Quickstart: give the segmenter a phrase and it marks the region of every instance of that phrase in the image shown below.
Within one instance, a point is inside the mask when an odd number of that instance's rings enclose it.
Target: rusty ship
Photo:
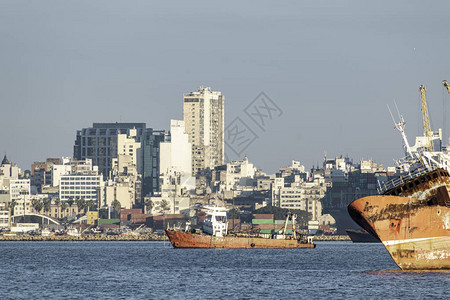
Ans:
[[[431,134],[424,135],[421,139],[417,139],[413,148],[409,146],[404,130],[405,123],[403,117],[399,116],[401,121],[395,124],[402,135],[407,157],[398,161],[398,166],[406,167],[407,171],[400,176],[382,184],[379,181],[379,195],[366,197],[355,200],[348,207],[348,211],[353,220],[373,236],[381,241],[397,265],[403,270],[437,270],[450,269],[450,178],[448,170],[450,153],[448,150],[433,151]]]
[[[167,228],[166,233],[171,243],[174,248],[267,248],[277,249],[288,248],[315,248],[312,237],[305,237],[297,235],[294,227],[293,234],[286,234],[286,229],[289,217],[295,225],[295,215],[287,216],[283,230],[277,234],[265,236],[265,237],[256,234],[229,234],[226,219],[226,209],[221,207],[208,207],[207,213],[208,217],[203,223],[200,231],[186,229],[185,231],[169,230]]]
[[[364,230],[347,229],[346,232],[347,234],[350,238],[353,243],[378,243],[381,241],[380,240],[371,234]]]

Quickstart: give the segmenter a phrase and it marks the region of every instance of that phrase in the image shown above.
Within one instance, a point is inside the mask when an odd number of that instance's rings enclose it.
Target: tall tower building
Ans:
[[[160,143],[160,179],[162,184],[173,184],[172,179],[177,180],[177,184],[182,188],[186,188],[189,190],[195,189],[195,177],[192,177],[192,145],[188,142],[189,138],[185,131],[185,126],[184,121],[176,120],[171,120],[170,134],[167,136],[166,141]]]
[[[183,117],[185,124],[186,132],[189,137],[189,141],[192,145],[192,173],[194,177],[200,170],[208,168],[212,169],[216,166],[224,164],[224,96],[218,91],[211,91],[211,88],[202,86],[195,92],[188,93],[183,96]]]
[[[134,156],[133,161],[138,167],[138,171],[142,176],[142,192],[144,196],[151,195],[159,191],[159,150],[160,142],[164,141],[165,135],[165,130],[155,130],[146,127],[146,123],[94,123],[92,127],[82,129],[77,131],[77,134],[74,147],[74,159],[83,160],[87,158],[92,159],[93,164],[97,166],[100,173],[102,173],[105,180],[107,179],[112,168],[112,159],[117,158],[118,154],[130,153]]]

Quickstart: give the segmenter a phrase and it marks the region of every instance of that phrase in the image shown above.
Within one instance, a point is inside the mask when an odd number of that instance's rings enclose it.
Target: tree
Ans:
[[[120,213],[121,205],[121,204],[116,198],[111,204],[111,205],[116,212],[119,213]]]
[[[238,208],[234,208],[230,210],[227,213],[227,218],[232,219],[240,219],[240,210]]]
[[[152,200],[148,198],[146,198],[144,203],[147,213],[151,212],[154,205]]]
[[[61,210],[62,214],[65,214],[66,210],[67,209],[69,205],[68,204],[64,202],[64,203],[61,204]]]
[[[165,210],[166,211],[170,209],[168,201],[165,199],[164,198],[161,202],[160,207],[160,212],[163,214],[165,214]]]
[[[11,201],[9,206],[10,208],[10,215],[13,216],[14,214],[14,209],[17,204],[17,202],[15,199]]]
[[[48,213],[51,209],[51,199],[47,198],[46,197],[43,201],[43,204],[44,212]]]
[[[60,214],[60,210],[61,200],[58,198],[56,198],[54,202],[56,206],[57,210],[57,216],[61,215]]]
[[[76,199],[76,201],[75,201],[79,212],[82,212],[80,211],[86,208],[86,203],[85,199],[79,198],[81,199]]]
[[[71,208],[75,201],[73,201],[75,200],[71,197],[70,196],[67,202],[67,203],[69,206]]]
[[[41,213],[40,212],[43,208],[43,203],[41,199],[33,199],[32,202],[32,206],[37,213]]]
[[[88,210],[89,211],[96,207],[96,202],[93,200],[87,200],[86,202],[86,206]]]

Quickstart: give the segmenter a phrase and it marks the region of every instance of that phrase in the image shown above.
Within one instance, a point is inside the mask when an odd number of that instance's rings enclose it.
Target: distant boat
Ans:
[[[371,235],[371,234],[364,230],[347,229],[346,231],[352,242],[357,243],[380,243],[381,241],[377,238]]]
[[[46,236],[55,235],[47,228],[45,228],[41,230],[41,236]]]
[[[208,219],[203,222],[203,232],[199,233],[188,231],[184,231],[166,230],[166,233],[171,243],[174,248],[265,248],[272,248],[276,249],[289,248],[316,248],[311,237],[305,237],[297,235],[294,228],[292,235],[287,235],[285,230],[287,226],[278,234],[261,236],[257,234],[238,234],[230,235],[227,231],[226,209],[222,207],[209,207],[207,212]],[[289,218],[293,218],[292,223],[295,224],[295,215],[286,216],[285,226]]]
[[[65,235],[73,236],[77,237],[81,235],[76,228],[69,228],[65,233],[67,234]]]

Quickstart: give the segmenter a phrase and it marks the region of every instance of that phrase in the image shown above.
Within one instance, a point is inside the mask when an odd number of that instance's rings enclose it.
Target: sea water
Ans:
[[[316,249],[173,249],[168,242],[1,242],[0,247],[1,270],[0,281],[0,299],[29,299],[33,298],[98,299],[343,299],[347,298],[366,299],[449,299],[450,272],[401,272],[381,244],[356,244],[349,242],[317,242]]]

